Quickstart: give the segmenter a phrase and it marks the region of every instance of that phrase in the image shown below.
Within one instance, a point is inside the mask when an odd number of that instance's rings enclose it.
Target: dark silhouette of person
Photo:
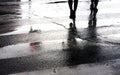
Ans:
[[[97,20],[96,15],[98,10],[91,10],[89,17],[89,24],[88,22],[89,26],[90,27],[96,27],[96,24]]]
[[[91,9],[97,10],[97,7],[99,0],[91,0],[90,10]]]
[[[90,10],[89,23],[88,22],[90,28],[91,27],[96,27],[96,24],[97,20],[96,15],[98,11],[97,7],[99,0],[91,0]]]
[[[76,12],[78,4],[78,0],[68,0],[69,10],[70,8],[70,14],[69,18],[71,19],[75,19],[76,17]]]

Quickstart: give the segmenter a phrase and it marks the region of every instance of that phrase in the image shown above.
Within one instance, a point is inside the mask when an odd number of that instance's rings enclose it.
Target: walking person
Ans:
[[[76,12],[78,4],[78,0],[68,0],[69,10],[70,8],[70,14],[69,18],[75,20],[76,16]]]
[[[97,23],[96,25],[97,20],[96,16],[98,11],[97,7],[99,0],[91,0],[90,11],[91,11],[90,14],[89,19],[89,24],[88,22],[89,26],[90,27],[94,27],[92,28],[96,27]]]
[[[91,0],[91,2],[90,9],[93,10],[97,10],[97,7],[99,0]]]

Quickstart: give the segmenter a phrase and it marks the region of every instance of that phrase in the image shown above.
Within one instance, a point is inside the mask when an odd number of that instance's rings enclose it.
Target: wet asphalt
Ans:
[[[120,16],[119,18],[120,11],[118,10],[120,5],[119,6],[120,1],[116,0],[100,0],[98,6],[98,12],[93,15],[92,14],[93,11],[90,11],[89,6],[90,8],[90,1],[88,0],[84,0],[86,1],[80,0],[79,2],[78,9],[77,11],[75,24],[77,29],[73,29],[69,27],[72,22],[73,21],[69,19],[69,10],[68,6],[67,1],[51,0],[35,0],[30,2],[26,0],[18,1],[4,1],[4,2],[1,0],[0,5],[0,61],[0,75],[55,75],[108,75],[119,75],[120,65],[120,39],[119,41],[120,34],[119,36],[120,28]],[[97,26],[95,27],[88,27],[93,24]]]

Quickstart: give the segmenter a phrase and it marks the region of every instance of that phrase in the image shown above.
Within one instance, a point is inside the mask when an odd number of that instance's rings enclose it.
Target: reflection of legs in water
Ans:
[[[76,28],[75,23],[71,23],[69,24],[70,30],[75,31],[76,31]]]
[[[70,29],[67,31],[69,31],[68,34],[68,45],[71,49],[72,48],[76,45],[76,39],[75,38],[77,33],[76,29],[73,28],[72,23],[70,23]]]
[[[78,0],[75,0],[73,1],[73,0],[68,0],[68,4],[70,9],[70,17],[71,19],[75,19],[76,18],[76,10],[77,10],[77,6],[78,6]],[[75,4],[73,5],[73,4]],[[74,7],[73,7],[74,6]]]

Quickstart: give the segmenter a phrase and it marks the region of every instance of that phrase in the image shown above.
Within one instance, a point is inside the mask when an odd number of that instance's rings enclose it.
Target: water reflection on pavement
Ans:
[[[54,75],[52,74],[61,75],[80,75],[78,74],[85,75],[107,75],[105,74],[112,75],[118,75],[120,67],[119,66],[120,51],[118,50],[120,49],[119,44],[120,44],[119,35],[120,25],[119,27],[120,21],[120,17],[118,16],[120,12],[118,9],[119,9],[119,5],[120,1],[116,0],[104,0],[100,1],[98,7],[98,11],[96,10],[89,10],[90,5],[90,1],[89,0],[85,0],[85,1],[80,0],[79,3],[78,9],[76,15],[76,20],[73,21],[69,19],[69,12],[67,1],[51,0],[37,0],[31,1],[23,0],[20,2],[11,1],[7,2],[0,2],[0,58],[0,73],[1,75],[5,74],[22,75],[26,74],[35,75],[39,74],[46,75]]]

